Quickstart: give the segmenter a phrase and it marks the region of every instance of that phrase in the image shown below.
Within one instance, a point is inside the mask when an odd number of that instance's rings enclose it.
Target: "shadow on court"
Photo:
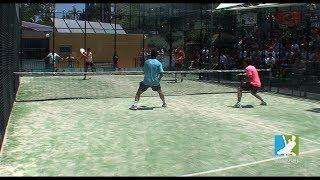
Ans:
[[[162,80],[165,81],[167,83],[179,83],[179,81],[176,82],[175,80]]]
[[[320,108],[314,108],[306,110],[307,111],[318,113],[320,113]]]
[[[139,106],[137,110],[152,110],[158,108],[163,108],[160,106],[154,106],[150,107],[146,106]]]
[[[254,106],[252,105],[242,105],[242,108],[254,108]],[[236,108],[238,108],[233,106],[228,106],[226,107]]]

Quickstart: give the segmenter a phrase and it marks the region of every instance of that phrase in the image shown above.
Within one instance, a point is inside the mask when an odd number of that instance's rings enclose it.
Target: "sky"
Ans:
[[[73,5],[75,5],[76,9],[82,11],[84,9],[85,5],[84,3],[56,3],[56,11],[59,12],[63,12],[64,9],[67,13],[68,10],[71,10]]]

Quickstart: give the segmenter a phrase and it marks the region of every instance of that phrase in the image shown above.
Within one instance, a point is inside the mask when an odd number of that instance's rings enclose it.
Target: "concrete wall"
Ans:
[[[139,66],[138,56],[143,44],[143,34],[118,34],[116,39],[117,43],[117,53],[119,57],[119,67],[121,68],[128,67],[132,67]],[[86,42],[88,47],[92,49],[93,55],[93,59],[95,63],[99,63],[112,62],[112,60],[114,49],[114,35],[110,34],[87,34],[87,38]],[[84,48],[84,38],[85,38],[84,34],[60,33],[55,33],[55,39],[54,46],[55,52],[59,53],[59,47],[64,45],[72,47],[72,52],[77,59],[81,58],[80,48]],[[50,39],[50,52],[52,48],[52,39]],[[81,59],[80,64],[84,63]]]
[[[120,68],[127,68],[139,66],[139,53],[142,47],[143,41],[143,34],[118,34],[116,39],[117,43],[116,47],[119,58],[119,62],[118,64]],[[87,47],[91,47],[93,54],[93,59],[95,63],[112,63],[112,59],[114,51],[114,35],[110,34],[87,34]],[[55,52],[62,56],[67,56],[59,52],[60,46],[72,46],[72,52],[79,61],[81,59],[80,48],[84,48],[84,34],[68,33],[59,33],[55,32],[54,49]],[[31,30],[24,28],[22,31],[22,38],[26,39],[39,38],[47,38],[45,32],[39,32]],[[50,42],[49,49],[51,53],[53,45],[52,36],[52,32],[50,35]],[[82,59],[80,62],[80,67],[84,66]]]

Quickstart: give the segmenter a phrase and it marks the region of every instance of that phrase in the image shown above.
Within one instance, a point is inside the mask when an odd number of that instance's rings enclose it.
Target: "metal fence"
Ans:
[[[19,8],[17,4],[11,4],[1,4],[0,7],[0,62],[0,125],[0,147],[2,147],[2,143],[4,138],[5,133],[7,124],[9,119],[18,86],[18,79],[15,77],[13,72],[19,70],[19,53],[20,31]]]

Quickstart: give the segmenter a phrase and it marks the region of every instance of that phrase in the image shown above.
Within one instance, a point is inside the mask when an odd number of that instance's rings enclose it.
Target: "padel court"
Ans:
[[[168,106],[162,109],[160,98],[150,88],[141,98],[139,104],[145,106],[145,109],[133,111],[127,108],[132,104],[139,83],[142,79],[142,75],[120,76],[107,76],[93,76],[83,81],[81,76],[58,77],[21,77],[17,96],[8,125],[0,162],[0,175],[31,176],[315,176],[319,175],[320,163],[320,135],[319,131],[320,109],[320,102],[265,92],[259,93],[269,106],[260,106],[258,100],[249,93],[244,93],[242,98],[243,108],[232,108],[236,101],[236,87],[217,85],[213,83],[193,80],[187,77],[181,82],[173,83],[171,77],[163,80],[161,84]],[[299,155],[277,158],[274,154],[274,137],[278,134],[293,134],[299,136]]]

